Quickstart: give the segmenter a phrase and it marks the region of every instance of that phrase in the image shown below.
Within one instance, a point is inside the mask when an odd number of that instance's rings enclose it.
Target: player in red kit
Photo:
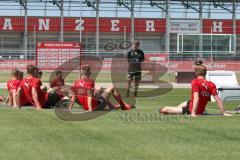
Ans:
[[[20,71],[17,69],[13,69],[11,75],[11,79],[7,82],[8,94],[7,103],[12,106],[15,107],[17,107],[17,91],[21,81],[19,79],[20,75]]]
[[[42,109],[47,99],[47,94],[41,90],[41,85],[42,85],[41,81],[38,77],[38,69],[37,67],[33,65],[29,65],[28,67],[27,65],[27,74],[28,74],[21,82],[20,88],[22,91],[19,101],[22,102],[28,103],[29,102],[37,108],[35,109]],[[22,103],[21,105],[23,105]]]
[[[53,80],[51,81],[49,87],[50,85],[51,90],[56,92],[59,97],[63,98],[65,93],[66,95],[69,90],[69,87],[67,91],[67,87],[65,87],[65,83],[63,78],[62,77],[62,72],[60,71],[56,71],[55,74],[55,76]]]
[[[111,109],[113,105],[110,103],[109,98],[111,93],[123,110],[130,110],[132,106],[123,101],[123,100],[117,90],[114,86],[110,86],[102,93],[97,93],[95,89],[95,81],[90,78],[91,74],[90,67],[88,66],[84,66],[82,70],[82,73],[83,77],[75,82],[72,88],[74,94],[71,99],[70,105],[69,106],[69,110],[71,110],[74,102],[76,101],[78,103],[83,106],[84,109],[88,111],[95,111],[104,110],[107,105],[108,105]]]
[[[191,84],[192,92],[191,98],[190,101],[187,101],[182,103],[176,107],[164,107],[160,109],[160,113],[171,114],[185,114],[185,113],[189,114],[194,117],[197,115],[202,115],[205,109],[207,104],[210,100],[211,96],[213,96],[217,103],[217,105],[222,112],[224,116],[231,116],[231,114],[226,113],[224,109],[223,104],[217,93],[215,84],[213,82],[205,80],[206,72],[207,72],[206,67],[202,65],[199,65],[195,67],[195,73],[197,77],[196,79],[192,80]]]
[[[28,74],[21,82],[20,88],[22,91],[22,95],[19,100],[20,102],[23,101],[27,101],[29,102],[37,108],[35,109],[49,108],[52,106],[54,106],[60,99],[53,94],[49,94],[45,91],[41,89],[42,83],[40,79],[36,77],[38,77],[38,71],[39,71],[37,67],[33,65],[29,65],[28,67],[27,65],[27,74]]]
[[[31,106],[32,104],[27,98],[21,87],[22,81],[24,77],[23,78],[24,74],[24,73],[20,71],[19,77],[20,83],[19,87],[17,91],[17,105],[20,109],[22,105],[23,106]]]
[[[55,75],[53,79],[50,83],[49,86],[51,87],[48,89],[48,93],[49,91],[54,92],[55,92],[57,96],[64,100],[68,100],[71,95],[73,94],[70,86],[66,86],[65,83],[64,78],[63,80],[63,75],[62,71],[57,71],[56,70]]]
[[[50,86],[52,88],[56,87],[59,88],[65,85],[64,79],[62,77],[62,72],[60,71],[56,71],[55,76],[55,78],[51,81]]]

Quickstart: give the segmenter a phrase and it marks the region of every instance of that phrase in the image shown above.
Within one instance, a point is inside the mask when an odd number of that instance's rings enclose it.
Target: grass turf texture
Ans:
[[[99,83],[107,83],[112,82],[112,78],[110,77],[114,77],[119,76],[119,73],[112,73],[114,75],[110,75],[112,74],[107,72],[100,72],[97,76],[95,81]],[[0,74],[0,83],[6,83],[10,78],[11,71],[1,71]],[[65,82],[72,83],[76,80],[79,79],[79,72],[71,72],[71,74],[70,74],[66,77]],[[174,73],[167,74],[167,73],[165,74],[159,78],[160,80],[174,82],[175,80]],[[42,82],[49,82],[49,78],[52,73],[51,72],[43,71]],[[26,73],[23,74],[26,75]]]
[[[119,73],[112,73],[114,75],[110,75],[112,74],[107,72],[100,72],[97,76],[95,81],[99,83],[108,83],[112,82],[112,78],[110,77],[114,77],[119,76]],[[169,82],[175,82],[175,73],[173,72],[169,73],[167,73],[158,78],[161,80]],[[5,83],[10,79],[10,75],[11,71],[1,71],[0,74],[1,80],[0,78],[0,83]],[[71,83],[72,83],[79,78],[79,72],[73,72],[67,76],[65,80],[66,82]],[[50,72],[44,71],[43,73],[42,82],[49,82],[49,78],[52,73]],[[236,77],[237,75],[238,82],[240,82],[240,73],[238,72],[236,72]],[[23,74],[26,75],[26,73]]]
[[[126,113],[129,115],[134,114],[149,115],[152,113],[158,113],[159,106],[170,105],[176,105],[180,102],[187,99],[190,91],[186,89],[175,89],[166,95],[156,98],[145,98],[137,99],[138,108],[130,112],[114,111],[96,119],[84,122],[68,122],[59,120],[55,115],[53,110],[48,110],[38,111],[31,109],[20,109],[0,108],[0,159],[13,160],[17,159],[20,160],[30,159],[37,160],[47,159],[51,160],[82,159],[87,160],[94,159],[100,159],[104,160],[111,159],[127,159],[132,160],[147,159],[160,159],[169,160],[181,159],[185,160],[196,159],[238,159],[240,138],[239,116],[228,117],[216,116],[206,116],[193,119],[185,118],[180,118],[177,120],[164,118],[160,120],[153,121],[149,120],[132,121],[119,118]],[[237,102],[225,103],[227,109],[231,110],[237,106]],[[210,103],[207,108],[216,109],[216,104]],[[210,110],[213,113],[219,113],[218,111]]]

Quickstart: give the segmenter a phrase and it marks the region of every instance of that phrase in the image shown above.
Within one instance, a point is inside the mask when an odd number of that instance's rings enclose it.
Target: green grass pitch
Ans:
[[[158,159],[169,160],[215,159],[219,160],[232,159],[234,160],[239,159],[240,129],[239,121],[240,117],[236,115],[232,117],[214,116],[205,116],[192,119],[188,117],[181,117],[167,116],[156,119],[146,119],[145,115],[158,114],[159,106],[170,105],[176,105],[189,97],[189,89],[175,89],[166,95],[154,98],[137,98],[137,109],[130,111],[114,111],[96,119],[83,122],[68,122],[58,119],[55,115],[53,110],[48,110],[38,111],[31,109],[13,109],[4,107],[0,107],[0,159],[5,160],[24,160],[28,159],[37,160],[81,160],[94,160],[98,159],[103,160],[141,160],[154,160]],[[214,114],[220,113],[213,102],[208,105],[208,112]],[[236,102],[229,102],[224,104],[228,110],[232,110],[239,104]],[[140,114],[140,119],[135,118],[129,119],[130,115],[135,115]]]

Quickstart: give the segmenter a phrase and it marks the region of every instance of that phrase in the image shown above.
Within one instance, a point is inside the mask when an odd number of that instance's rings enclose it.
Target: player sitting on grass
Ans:
[[[52,106],[53,106],[61,99],[54,93],[48,93],[45,91],[41,89],[42,83],[40,79],[36,77],[38,77],[38,71],[39,71],[37,67],[33,65],[29,65],[28,67],[27,65],[27,74],[28,74],[21,82],[20,87],[19,87],[22,92],[22,94],[18,97],[20,97],[19,100],[22,104],[19,104],[20,106],[24,104],[22,103],[27,103],[29,102],[37,108],[35,109],[49,108]]]
[[[191,85],[192,91],[191,100],[182,103],[176,107],[164,107],[160,109],[160,113],[169,114],[185,114],[185,113],[189,114],[194,117],[197,115],[202,115],[208,102],[209,100],[210,102],[211,95],[213,96],[217,103],[217,105],[222,112],[224,116],[231,116],[231,114],[226,113],[224,109],[223,104],[217,93],[215,84],[213,82],[205,80],[206,72],[207,72],[206,67],[202,65],[199,65],[195,67],[195,73],[197,77],[196,79],[192,80]]]
[[[21,71],[19,71],[19,80],[21,81],[23,79],[24,73]]]
[[[38,71],[37,78],[41,79],[43,74],[43,72],[42,71],[38,69]]]
[[[119,93],[115,87],[111,85],[102,93],[97,92],[94,90],[95,84],[94,79],[93,81],[90,77],[91,75],[91,71],[89,66],[84,66],[82,69],[82,78],[79,80],[75,81],[75,82],[72,88],[74,94],[71,99],[69,107],[69,110],[71,110],[75,101],[79,104],[82,105],[85,110],[90,111],[95,111],[104,110],[107,105],[111,108],[114,107],[109,101],[110,95],[114,95],[113,96],[120,106],[122,110],[130,110],[132,106],[123,101]]]
[[[17,69],[13,69],[11,74],[11,78],[12,79],[8,80],[7,85],[8,93],[8,97],[6,103],[14,107],[17,107],[17,91],[21,81],[20,80],[20,71]]]
[[[50,85],[49,83],[50,89],[48,91],[56,92],[59,97],[64,100],[69,100],[70,98],[73,94],[73,93],[70,86],[66,86],[64,81],[62,71],[56,71],[55,74],[54,78],[51,80]]]
[[[55,74],[55,76],[53,80],[51,81],[50,86],[52,88],[56,87],[59,88],[65,85],[64,79],[62,77],[62,72],[60,71],[56,71]]]
[[[54,91],[62,98],[64,97],[64,93],[66,92],[62,91],[65,89],[65,83],[63,78],[62,77],[62,73],[61,71],[57,71],[56,70],[55,75],[54,79],[50,82],[50,85],[49,85],[52,91]]]

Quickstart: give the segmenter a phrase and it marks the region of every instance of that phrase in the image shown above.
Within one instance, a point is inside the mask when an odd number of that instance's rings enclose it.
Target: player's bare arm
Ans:
[[[88,90],[88,99],[87,97],[88,101],[88,107],[89,107],[88,111],[92,112],[92,105],[93,91],[92,90]]]
[[[13,107],[17,108],[15,107],[19,106],[17,104],[17,91],[18,90],[14,89],[12,94],[13,98]]]
[[[69,108],[68,108],[70,112],[74,104],[76,96],[73,94],[71,97],[69,104]]]
[[[192,111],[191,116],[196,117],[197,109],[198,109],[199,97],[199,93],[198,92],[194,92],[193,106],[193,110]]]
[[[17,89],[16,98],[16,104],[18,108],[21,108],[20,99],[21,93],[22,95],[22,89],[20,88]]]
[[[22,93],[22,89],[20,87],[19,89],[18,87],[16,96],[17,100],[16,98],[17,107],[20,108],[21,108],[20,99],[20,97]]]
[[[38,110],[42,109],[42,108],[38,99],[38,94],[36,88],[32,88],[32,92],[33,100],[36,106],[37,111]]]
[[[223,105],[222,101],[218,95],[217,95],[215,96],[214,97],[214,98],[216,102],[219,109],[220,109],[224,116],[232,116],[232,114],[226,113]]]

